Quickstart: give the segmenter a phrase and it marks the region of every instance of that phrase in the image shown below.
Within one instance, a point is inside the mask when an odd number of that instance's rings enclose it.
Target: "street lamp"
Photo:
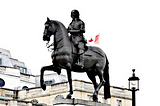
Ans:
[[[136,106],[135,103],[135,91],[138,91],[139,89],[139,81],[140,79],[139,78],[135,76],[135,69],[132,69],[133,72],[132,77],[131,77],[128,79],[129,83],[129,90],[132,91],[132,106]]]

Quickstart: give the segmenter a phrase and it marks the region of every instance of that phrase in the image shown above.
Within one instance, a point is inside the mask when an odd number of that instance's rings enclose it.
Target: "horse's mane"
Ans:
[[[52,24],[53,23],[57,26],[62,27],[62,25],[65,29],[67,28],[63,25],[64,24],[59,21],[55,20],[51,20]]]

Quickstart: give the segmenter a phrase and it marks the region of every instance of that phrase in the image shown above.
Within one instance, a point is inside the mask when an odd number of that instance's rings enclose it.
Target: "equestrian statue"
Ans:
[[[45,70],[57,72],[59,74],[61,73],[61,69],[66,69],[70,89],[69,93],[66,98],[71,99],[73,93],[72,80],[71,71],[76,72],[86,72],[89,78],[92,82],[95,90],[93,94],[93,101],[97,102],[98,100],[98,93],[101,87],[104,86],[104,99],[110,98],[111,97],[110,93],[109,72],[109,63],[106,55],[103,51],[103,50],[98,47],[90,46],[86,46],[86,41],[83,35],[84,32],[85,34],[85,25],[83,21],[79,18],[79,11],[77,10],[72,10],[71,14],[72,20],[72,21],[67,29],[61,22],[47,18],[47,20],[45,23],[45,27],[43,35],[43,40],[46,41],[50,41],[50,38],[53,34],[53,41],[54,49],[51,55],[52,61],[52,65],[42,67],[40,71],[41,75],[40,76],[40,80],[41,88],[46,91],[46,85],[45,85],[43,76]],[[100,83],[98,84],[95,77],[97,74],[100,80]],[[68,33],[72,34],[70,35],[70,37]]]

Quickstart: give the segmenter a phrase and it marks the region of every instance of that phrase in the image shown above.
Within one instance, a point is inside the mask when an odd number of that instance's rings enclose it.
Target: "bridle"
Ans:
[[[50,25],[49,24],[45,24],[45,31],[44,36],[45,34],[48,42],[47,41],[46,46],[49,52],[53,52],[54,50],[54,40],[52,44],[49,44],[50,40],[50,37],[46,35],[50,35],[50,32],[48,32],[48,28]],[[46,31],[46,29],[47,29],[47,30]]]
[[[49,52],[53,52],[54,50],[54,42],[51,44],[48,43],[50,42],[49,40],[46,44],[46,46]]]

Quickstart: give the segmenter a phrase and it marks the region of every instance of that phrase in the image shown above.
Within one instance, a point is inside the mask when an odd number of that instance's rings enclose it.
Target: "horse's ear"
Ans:
[[[47,21],[50,22],[51,21],[47,16]]]

